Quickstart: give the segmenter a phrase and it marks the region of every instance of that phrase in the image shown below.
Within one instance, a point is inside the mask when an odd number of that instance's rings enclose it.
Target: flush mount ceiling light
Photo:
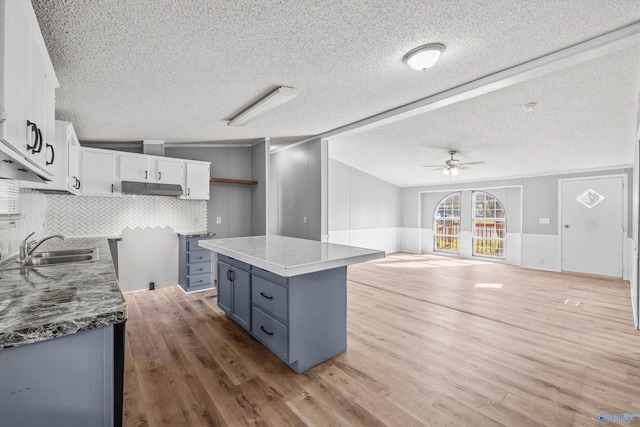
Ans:
[[[537,105],[537,103],[533,102],[529,103],[527,103],[522,106],[522,110],[525,112],[529,113],[534,111]]]
[[[444,44],[432,43],[415,48],[410,51],[403,57],[403,61],[413,69],[419,71],[424,71],[432,67],[437,61],[445,48]]]
[[[231,119],[226,123],[230,126],[241,126],[258,117],[274,109],[298,96],[298,92],[297,89],[289,87],[280,87],[275,90],[246,109]]]

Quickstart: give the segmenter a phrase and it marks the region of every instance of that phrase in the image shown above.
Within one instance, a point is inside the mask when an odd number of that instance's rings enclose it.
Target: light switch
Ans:
[[[217,224],[221,224],[222,220],[222,218],[220,217],[216,217],[216,222]]]
[[[550,218],[539,218],[539,224],[550,224]]]

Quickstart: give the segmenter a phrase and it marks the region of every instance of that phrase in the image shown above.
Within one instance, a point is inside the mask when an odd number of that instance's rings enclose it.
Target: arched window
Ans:
[[[506,213],[504,207],[495,197],[488,193],[478,191],[473,193],[473,255],[494,257],[499,258],[505,258],[506,222]]]
[[[456,192],[448,195],[442,199],[436,208],[434,215],[434,251],[449,252],[458,253],[459,247],[460,217],[460,192]]]

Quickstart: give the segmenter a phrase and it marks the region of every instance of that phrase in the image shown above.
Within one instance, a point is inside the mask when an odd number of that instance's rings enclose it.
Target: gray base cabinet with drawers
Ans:
[[[235,321],[295,371],[300,373],[346,350],[347,341],[346,318],[346,267],[342,267],[290,277],[284,277],[218,253],[218,306]]]
[[[179,234],[179,266],[178,283],[187,292],[214,288],[213,277],[213,253],[210,251],[199,246],[198,242],[204,240],[209,240],[214,238],[209,236],[205,237],[191,237],[187,235]]]

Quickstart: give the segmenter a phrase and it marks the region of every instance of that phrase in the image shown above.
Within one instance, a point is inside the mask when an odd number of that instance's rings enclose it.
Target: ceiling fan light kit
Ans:
[[[461,170],[468,169],[470,165],[484,164],[484,161],[478,161],[463,163],[459,163],[461,162],[453,157],[457,152],[453,150],[449,152],[451,156],[451,158],[445,161],[445,165],[427,165],[423,167],[436,167],[432,171],[437,171],[442,170],[442,173],[446,176],[457,176]]]
[[[403,58],[403,62],[413,69],[419,71],[425,71],[433,66],[438,60],[445,48],[444,44],[436,43],[432,43],[426,45],[420,46],[409,51]]]

